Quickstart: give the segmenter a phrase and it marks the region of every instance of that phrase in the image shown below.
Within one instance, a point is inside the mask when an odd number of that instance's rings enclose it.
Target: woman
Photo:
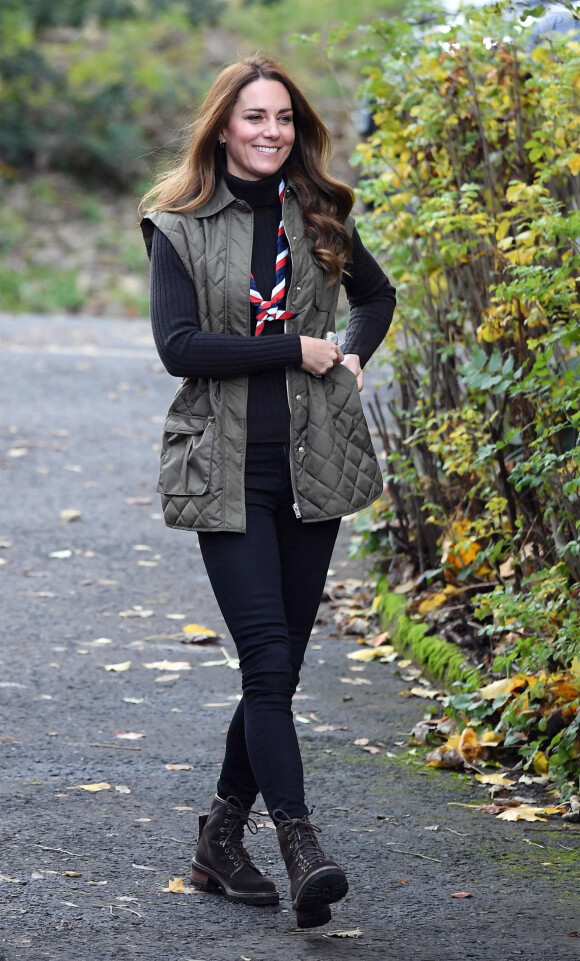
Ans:
[[[243,694],[229,727],[222,769],[209,814],[200,817],[200,834],[193,861],[193,883],[198,889],[220,892],[233,901],[251,904],[278,904],[277,888],[254,866],[243,845],[243,832],[259,791],[274,821],[288,876],[298,927],[315,927],[331,919],[330,904],[342,898],[349,888],[343,870],[322,852],[305,801],[302,763],[292,715],[292,699],[324,584],[341,517],[374,501],[383,484],[361,409],[362,367],[385,336],[395,304],[393,287],[361,242],[350,217],[353,192],[325,173],[329,134],[305,98],[279,65],[260,54],[224,69],[200,109],[188,145],[178,164],[144,197],[142,227],[151,262],[151,315],[157,349],[169,373],[183,378],[165,423],[159,486],[167,525],[197,531],[203,560],[217,600],[239,653]],[[344,351],[330,338],[341,280],[351,305]]]

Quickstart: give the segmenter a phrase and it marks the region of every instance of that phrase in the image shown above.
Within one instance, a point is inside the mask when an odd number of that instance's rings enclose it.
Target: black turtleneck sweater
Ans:
[[[160,356],[169,374],[181,377],[206,377],[223,378],[249,374],[247,418],[247,439],[249,443],[286,442],[289,437],[289,410],[286,391],[285,367],[300,366],[302,358],[299,334],[285,333],[283,320],[267,321],[261,335],[255,338],[256,309],[251,307],[252,336],[245,337],[201,331],[198,321],[195,291],[190,278],[173,246],[161,231],[155,228],[150,239],[151,273],[150,307],[154,338]],[[395,304],[395,292],[382,270],[364,246],[355,230],[351,256],[342,280],[350,307],[350,315],[343,352],[359,354],[363,366],[384,338],[390,324]],[[245,181],[226,172],[224,176],[231,193],[251,206],[254,217],[252,268],[258,290],[268,300],[274,283],[277,236],[281,208],[278,195],[279,173],[257,181]],[[291,263],[289,258],[286,276],[286,290],[290,287]]]

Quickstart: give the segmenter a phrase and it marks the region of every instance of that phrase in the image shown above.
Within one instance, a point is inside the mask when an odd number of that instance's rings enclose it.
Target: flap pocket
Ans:
[[[208,417],[171,413],[166,418],[160,467],[158,491],[170,495],[200,495],[208,492],[211,474],[215,433],[215,421],[213,416]]]

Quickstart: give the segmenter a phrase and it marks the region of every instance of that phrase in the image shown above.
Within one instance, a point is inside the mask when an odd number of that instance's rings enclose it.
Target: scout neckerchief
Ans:
[[[276,268],[273,289],[269,300],[264,300],[257,287],[253,274],[250,275],[250,303],[257,307],[255,336],[259,336],[263,331],[266,320],[280,319],[284,320],[292,318],[295,314],[279,307],[285,297],[286,285],[286,269],[288,258],[288,246],[284,228],[283,215],[278,228],[277,243]],[[282,205],[285,187],[285,181],[281,179],[278,190],[280,202]]]

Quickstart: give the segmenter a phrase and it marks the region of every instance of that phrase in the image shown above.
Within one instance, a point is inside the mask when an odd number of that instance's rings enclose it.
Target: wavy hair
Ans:
[[[351,243],[345,222],[353,206],[354,196],[351,188],[328,175],[327,166],[330,155],[330,136],[327,129],[307,100],[281,66],[271,59],[259,53],[229,65],[219,74],[201,105],[191,126],[188,141],[169,170],[161,175],[155,184],[145,195],[139,207],[142,217],[155,210],[187,212],[202,206],[213,194],[223,155],[218,144],[219,131],[227,125],[234,105],[243,87],[259,79],[275,80],[283,84],[290,96],[294,115],[295,141],[285,167],[287,176],[294,182],[307,236],[313,241],[313,256],[332,281],[339,276],[349,255]]]

